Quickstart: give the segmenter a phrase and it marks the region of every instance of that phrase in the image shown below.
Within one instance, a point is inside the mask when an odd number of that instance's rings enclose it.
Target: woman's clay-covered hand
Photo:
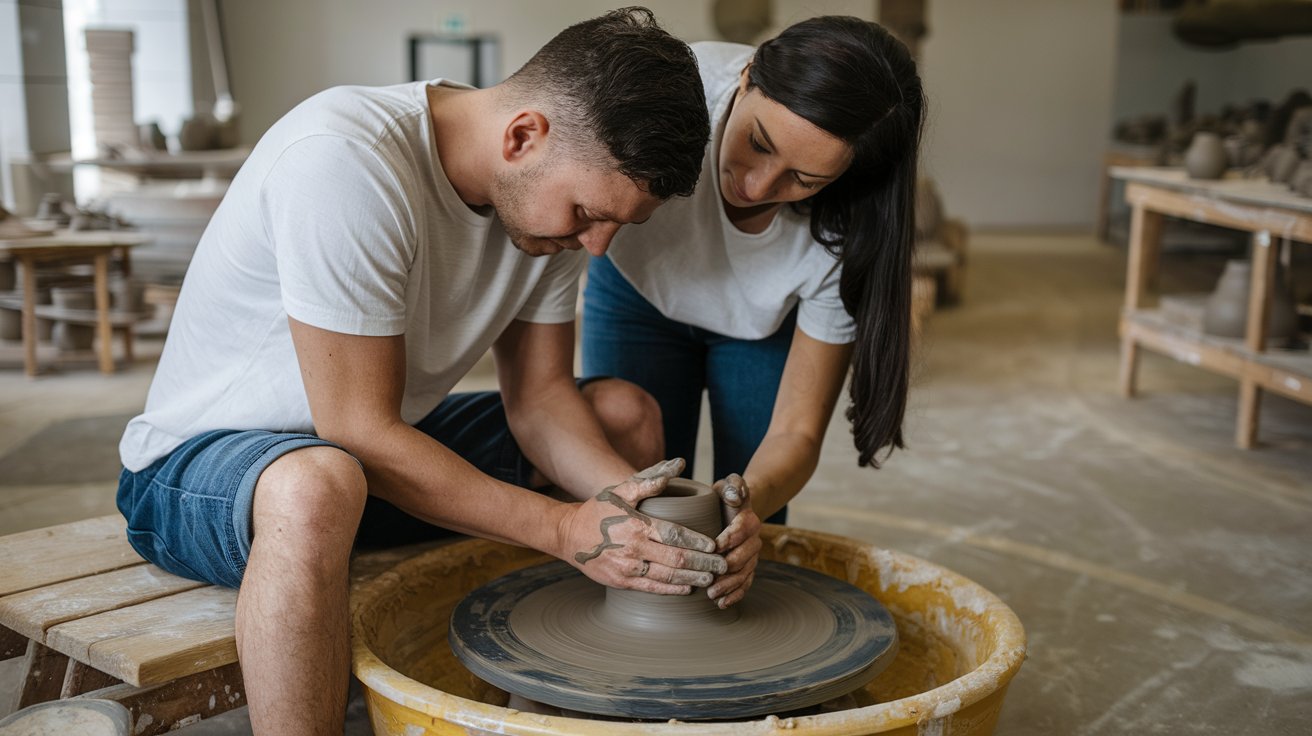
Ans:
[[[661,494],[670,479],[678,476],[684,467],[684,461],[678,458],[665,461],[635,474],[624,482],[606,489],[587,501],[572,508],[562,527],[562,537],[567,554],[562,556],[595,581],[609,586],[662,594],[684,595],[691,592],[691,586],[705,587],[711,584],[715,575],[724,573],[728,568],[725,558],[715,553],[717,545],[711,538],[677,524],[648,516],[635,509],[641,500]]]
[[[737,474],[731,474],[713,485],[723,504],[723,516],[727,526],[716,539],[716,551],[726,557],[728,570],[718,576],[706,592],[721,608],[726,608],[740,601],[751,587],[762,544],[759,534],[762,522],[751,506],[749,489],[743,478]]]

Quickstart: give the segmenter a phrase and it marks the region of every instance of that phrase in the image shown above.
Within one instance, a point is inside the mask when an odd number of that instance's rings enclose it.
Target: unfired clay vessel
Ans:
[[[92,346],[95,334],[95,326],[90,324],[76,323],[60,319],[55,321],[52,338],[56,346],[63,351],[78,351],[89,350]],[[56,287],[51,289],[52,302],[56,308],[70,310],[95,310],[94,292],[89,289]]]
[[[1203,321],[1203,332],[1221,337],[1242,338],[1246,335],[1251,274],[1251,263],[1246,260],[1230,260],[1227,265],[1214,291],[1207,299]],[[1277,274],[1269,308],[1267,340],[1283,341],[1293,336],[1296,328],[1297,314],[1292,293]]]
[[[1185,167],[1191,178],[1198,179],[1218,179],[1223,175],[1227,167],[1228,159],[1225,149],[1220,138],[1217,134],[1208,132],[1197,132],[1194,137],[1192,142],[1184,157]]]

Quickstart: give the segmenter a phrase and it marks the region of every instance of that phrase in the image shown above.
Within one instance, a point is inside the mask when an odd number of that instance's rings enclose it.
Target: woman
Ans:
[[[621,229],[607,255],[590,262],[583,320],[583,375],[621,377],[646,389],[661,404],[668,457],[694,458],[703,389],[710,399],[715,477],[750,493],[751,511],[782,523],[784,506],[802,488],[817,466],[823,436],[850,365],[853,372],[848,410],[861,465],[879,466],[878,453],[903,447],[902,424],[907,395],[914,194],[924,101],[915,65],[904,45],[875,23],[833,15],[800,22],[758,48],[722,43],[694,43],[711,114],[712,136],[695,196],[663,205],[646,225]],[[729,571],[707,591],[723,606],[734,604],[750,584],[759,538],[732,551]]]

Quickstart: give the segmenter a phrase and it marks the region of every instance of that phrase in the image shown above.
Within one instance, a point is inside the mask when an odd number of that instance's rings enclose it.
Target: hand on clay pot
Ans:
[[[669,480],[678,476],[685,466],[682,458],[665,461],[635,474],[624,482],[606,489],[584,503],[572,507],[562,529],[562,557],[595,581],[611,587],[631,589],[660,594],[687,595],[693,586],[705,587],[711,584],[714,576],[728,570],[725,558],[715,553],[717,543],[707,536],[672,522],[654,518],[635,509],[641,501],[663,492]]]
[[[726,526],[716,540],[716,551],[724,556],[729,567],[725,573],[718,576],[706,592],[722,610],[740,601],[751,587],[762,543],[759,535],[762,523],[751,506],[749,489],[743,478],[737,474],[732,474],[715,483],[713,487],[720,496],[723,504],[723,516]]]

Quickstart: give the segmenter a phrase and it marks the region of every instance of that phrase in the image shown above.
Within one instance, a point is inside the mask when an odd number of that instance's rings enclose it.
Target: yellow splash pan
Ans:
[[[994,731],[1007,686],[1025,659],[1025,633],[1015,613],[993,594],[964,577],[921,559],[830,534],[769,525],[764,528],[762,557],[816,570],[866,589],[891,612],[898,626],[900,648],[892,664],[876,680],[847,698],[839,710],[806,716],[711,723],[637,723],[540,715],[505,708],[508,695],[468,673],[449,650],[446,626],[453,608],[468,592],[510,571],[550,560],[542,553],[483,540],[469,540],[434,549],[402,562],[355,591],[352,598],[353,670],[362,683],[376,736],[413,736],[459,734],[605,735],[654,734],[769,734],[784,730],[809,736],[852,736],[860,734],[986,736]]]

